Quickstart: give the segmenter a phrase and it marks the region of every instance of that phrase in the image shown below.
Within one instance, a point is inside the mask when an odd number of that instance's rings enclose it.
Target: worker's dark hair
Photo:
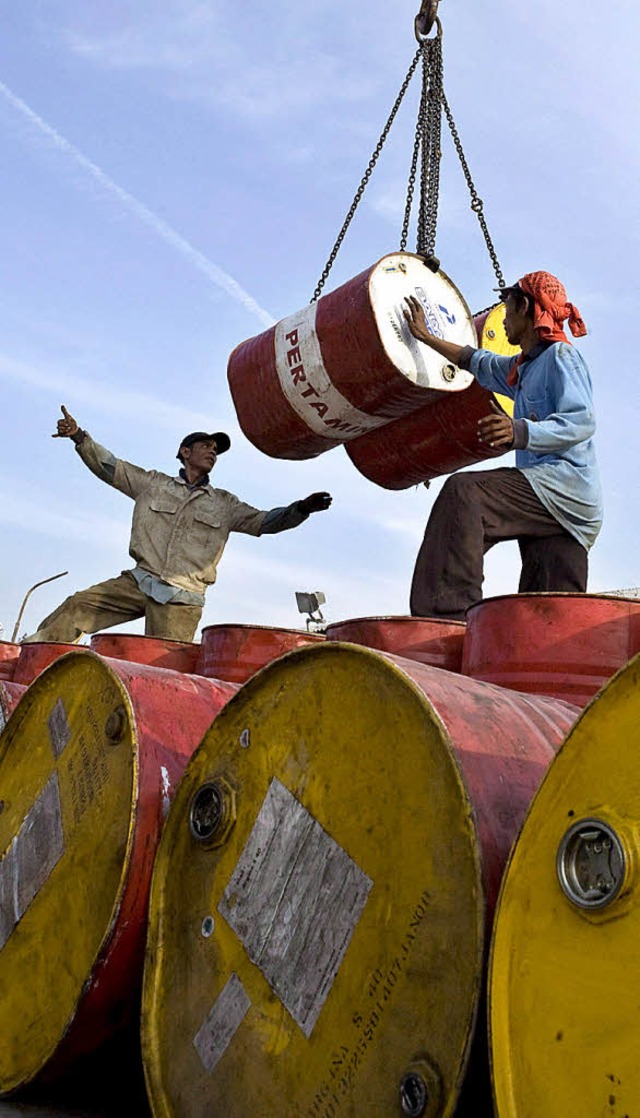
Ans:
[[[502,289],[500,293],[502,301],[505,302],[510,295],[516,304],[518,310],[526,309],[527,316],[534,320],[534,301],[533,297],[528,295],[518,284]]]

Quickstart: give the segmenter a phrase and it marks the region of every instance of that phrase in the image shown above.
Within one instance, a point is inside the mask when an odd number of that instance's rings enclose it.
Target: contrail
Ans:
[[[0,82],[0,91],[11,105],[61,151],[69,156],[107,191],[116,197],[129,212],[133,214],[200,271],[210,280],[257,317],[264,326],[271,326],[276,321],[235,279],[210,260],[143,203],[115,182],[97,165],[87,157],[8,88],[4,83]]]

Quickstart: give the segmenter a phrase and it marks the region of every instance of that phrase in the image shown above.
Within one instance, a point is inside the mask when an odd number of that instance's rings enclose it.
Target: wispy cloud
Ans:
[[[128,12],[117,21],[118,27],[102,26],[91,10],[63,32],[65,44],[75,55],[105,69],[155,72],[161,74],[163,94],[222,106],[240,117],[262,120],[283,115],[299,116],[309,109],[330,103],[341,105],[363,101],[377,85],[378,77],[364,68],[345,67],[334,47],[332,28],[340,26],[343,45],[349,39],[350,25],[339,0],[324,0],[316,4],[312,22],[307,9],[288,0],[275,0],[260,18],[239,7],[235,10],[214,0],[165,0],[160,12],[157,5],[137,5],[134,13]]]
[[[265,326],[272,325],[276,321],[236,280],[196,248],[142,202],[114,181],[96,164],[92,161],[7,87],[4,83],[0,82],[0,92],[14,109],[43,137],[89,175],[106,192],[117,199],[123,208],[152,230],[158,237],[180,254],[183,258],[252,314]]]
[[[0,478],[3,496],[0,506],[0,524],[13,529],[17,528],[49,538],[73,541],[123,555],[126,551],[129,527],[126,515],[121,519],[100,515],[83,509],[80,515],[75,507],[70,513],[67,504],[58,506],[50,493],[44,498],[36,489],[23,486],[18,494],[15,490],[15,478]]]
[[[189,409],[174,402],[167,402],[147,394],[127,389],[120,385],[112,386],[91,376],[77,377],[49,365],[36,367],[0,354],[0,378],[8,379],[27,387],[35,387],[58,400],[73,401],[73,406],[80,402],[90,405],[93,411],[115,416],[123,416],[130,420],[132,416],[145,415],[145,425],[171,429],[207,429],[211,419],[205,413]]]

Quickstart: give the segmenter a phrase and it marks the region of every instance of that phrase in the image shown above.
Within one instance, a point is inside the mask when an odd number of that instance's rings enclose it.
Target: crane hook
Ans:
[[[432,30],[434,23],[438,22],[439,34],[440,32],[439,22],[437,19],[439,0],[422,0],[421,7],[415,18],[414,25],[415,35],[418,42],[422,43]]]

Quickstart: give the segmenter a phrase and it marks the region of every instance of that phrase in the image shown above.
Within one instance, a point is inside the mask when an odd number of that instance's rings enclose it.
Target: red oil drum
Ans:
[[[2,731],[22,695],[26,689],[25,685],[20,684],[10,681],[0,679],[0,731]]]
[[[31,1082],[56,1079],[131,1024],[137,1026],[149,887],[154,854],[169,804],[187,762],[205,732],[236,688],[228,683],[100,657],[87,649],[82,655],[63,656],[41,673],[26,691],[3,733],[0,757],[0,796],[10,808],[0,814],[0,898],[14,898],[0,907],[0,1090],[3,1094]]]
[[[386,1116],[414,1113],[436,1118],[452,1115],[471,1045],[482,986],[486,938],[505,861],[531,799],[578,711],[560,700],[516,694],[459,675],[350,644],[326,642],[279,659],[243,686],[210,728],[186,770],[167,821],[154,867],[142,1018],[145,1071],[154,1114],[185,1118],[198,1115]],[[207,807],[213,788],[228,810],[211,820]],[[466,1114],[488,1115],[490,1103],[478,1097]]]
[[[14,670],[13,681],[27,685],[31,684],[43,670],[60,657],[71,652],[85,653],[88,647],[71,643],[53,642],[34,642],[20,644],[20,653]]]
[[[432,406],[422,408],[380,429],[347,443],[345,449],[356,469],[369,480],[387,489],[403,489],[474,464],[501,456],[503,452],[492,449],[478,438],[477,425],[479,420],[491,413],[492,403],[496,403],[509,414],[513,414],[513,401],[488,391],[473,380],[463,392],[442,396]],[[515,354],[519,351],[507,342],[503,327],[504,307],[500,305],[487,314],[474,319],[482,347],[504,355]]]
[[[0,679],[11,679],[20,653],[21,645],[16,643],[5,641],[0,641]]]
[[[285,654],[305,645],[324,641],[324,635],[282,628],[242,625],[218,625],[206,627],[202,632],[201,653],[198,668],[199,673],[205,676],[242,684],[267,664]]]
[[[345,641],[401,656],[425,664],[455,672],[461,671],[465,626],[463,622],[416,618],[408,616],[392,617],[375,617],[351,619],[329,625],[325,633],[328,640]]]
[[[90,644],[91,649],[101,656],[189,673],[195,673],[200,654],[200,645],[192,642],[183,642],[160,638],[118,633],[102,633],[92,636]]]
[[[429,325],[435,335],[463,345],[476,345],[476,334],[468,307],[454,285],[443,272],[432,273],[418,255],[399,252],[387,256],[345,284],[260,335],[240,344],[231,355],[228,367],[229,383],[240,426],[249,440],[260,450],[276,458],[307,459],[381,426],[439,398],[465,388],[473,379],[412,337],[403,314],[405,297],[413,294],[422,302]]]
[[[522,692],[542,694],[565,699],[583,708],[613,674],[640,650],[640,601],[611,596],[568,594],[529,594],[502,596],[485,600],[468,611],[462,669],[464,674]]]

